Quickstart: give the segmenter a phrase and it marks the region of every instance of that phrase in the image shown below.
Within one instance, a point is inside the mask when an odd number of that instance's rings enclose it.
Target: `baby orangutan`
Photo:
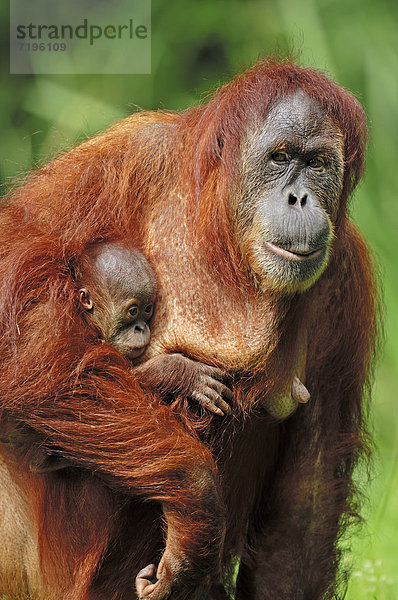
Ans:
[[[225,372],[217,368],[190,359],[180,354],[163,354],[140,363],[140,357],[145,353],[150,341],[150,321],[153,315],[157,284],[155,274],[150,264],[141,252],[116,243],[105,243],[94,247],[87,255],[83,266],[81,286],[79,292],[81,304],[103,340],[117,349],[134,363],[134,373],[143,386],[164,396],[168,395],[189,397],[213,412],[220,415],[230,413],[230,406],[223,398],[230,401],[233,395],[231,390],[223,383],[229,378]]]

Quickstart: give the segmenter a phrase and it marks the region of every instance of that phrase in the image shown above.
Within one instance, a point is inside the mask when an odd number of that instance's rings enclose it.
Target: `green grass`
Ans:
[[[352,574],[348,587],[347,600],[398,600],[398,553],[397,549],[398,521],[398,457],[397,444],[387,447],[383,440],[379,439],[379,454],[374,466],[374,479],[368,491],[369,495],[368,506],[364,508],[364,516],[366,520],[361,532],[352,541],[352,552],[344,558],[353,565]]]

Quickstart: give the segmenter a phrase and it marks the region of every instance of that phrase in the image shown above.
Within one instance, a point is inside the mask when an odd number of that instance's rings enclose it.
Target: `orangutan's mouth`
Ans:
[[[296,250],[283,248],[274,244],[270,242],[265,242],[266,248],[271,252],[281,257],[289,260],[300,261],[304,261],[319,257],[325,250],[324,246],[320,248],[313,250]]]

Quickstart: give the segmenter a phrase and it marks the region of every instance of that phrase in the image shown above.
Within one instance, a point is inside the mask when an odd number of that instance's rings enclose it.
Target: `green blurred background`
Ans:
[[[75,144],[139,107],[182,109],[194,104],[208,91],[263,56],[274,54],[284,55],[292,51],[298,56],[301,64],[323,69],[338,82],[356,93],[366,110],[371,128],[366,177],[356,192],[352,205],[352,213],[374,250],[381,267],[385,292],[386,341],[377,372],[374,394],[374,428],[378,448],[368,502],[363,509],[368,525],[353,541],[352,551],[346,555],[346,561],[354,561],[353,574],[347,595],[349,599],[398,599],[398,412],[395,404],[398,372],[398,210],[397,206],[398,100],[398,2],[394,0],[222,0],[152,0],[152,75],[120,76],[81,75],[77,76],[36,76],[8,75],[8,7],[3,0],[1,7],[1,62],[0,129],[1,135],[0,174],[2,186],[6,187],[14,179],[60,150]]]

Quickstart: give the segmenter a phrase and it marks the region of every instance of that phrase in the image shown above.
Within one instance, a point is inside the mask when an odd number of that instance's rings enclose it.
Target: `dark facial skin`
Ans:
[[[150,340],[150,335],[149,320],[152,318],[155,295],[145,295],[141,298],[137,297],[129,299],[126,303],[122,302],[116,306],[116,314],[115,321],[118,323],[117,328],[117,333],[110,337],[110,343],[122,353],[130,359],[134,359],[140,356],[145,352]]]
[[[105,341],[110,343],[129,359],[134,360],[144,353],[150,341],[150,330],[149,323],[153,313],[156,294],[156,278],[151,266],[141,253],[113,244],[106,244],[92,261],[91,272],[87,273],[89,284],[85,284],[79,291],[81,304],[89,313],[91,319],[101,332]],[[100,287],[102,297],[97,296]],[[90,285],[91,281],[95,284]]]
[[[342,186],[344,164],[342,135],[337,126],[319,105],[300,89],[295,94],[285,97],[270,111],[265,122],[251,131],[243,148],[243,161],[241,180],[242,198],[236,207],[237,222],[244,223],[243,231],[239,232],[249,253],[250,266],[260,279],[262,285],[265,289],[274,288],[283,293],[303,291],[313,284],[327,265],[329,250],[333,235],[333,226]]]

